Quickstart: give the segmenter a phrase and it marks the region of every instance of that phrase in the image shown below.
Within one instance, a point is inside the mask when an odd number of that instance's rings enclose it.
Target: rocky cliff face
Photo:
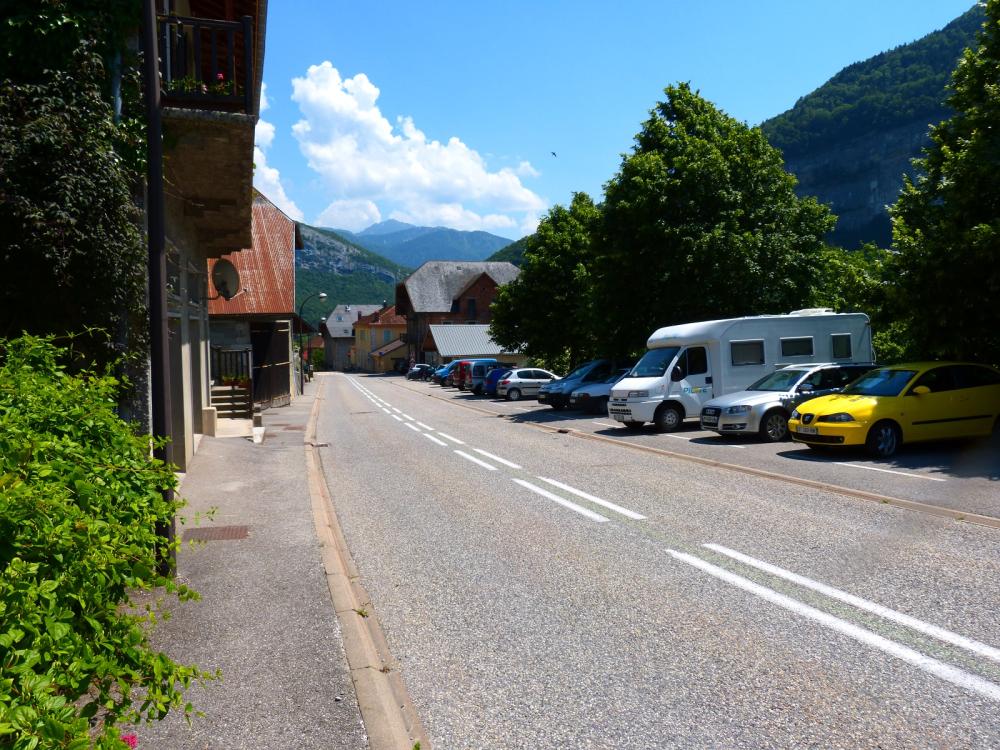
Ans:
[[[340,239],[334,234],[321,231],[306,225],[300,225],[303,242],[303,247],[296,255],[296,265],[298,269],[307,270],[336,275],[366,274],[386,282],[393,283],[400,277],[405,275],[404,270],[396,264]]]
[[[797,194],[814,196],[830,206],[839,221],[829,239],[834,244],[851,248],[869,240],[883,247],[888,247],[891,241],[890,223],[887,206],[894,204],[902,187],[903,174],[915,174],[911,162],[929,142],[927,120],[922,118],[881,132],[872,133],[786,160],[786,166],[799,180]]]

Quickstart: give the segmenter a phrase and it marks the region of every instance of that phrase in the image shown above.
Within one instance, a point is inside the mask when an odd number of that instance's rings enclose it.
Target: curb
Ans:
[[[344,649],[371,750],[410,750],[418,742],[423,750],[431,747],[402,679],[398,664],[392,657],[380,625],[372,610],[370,599],[360,583],[359,576],[337,519],[322,468],[322,459],[314,442],[325,378],[318,378],[316,394],[304,437],[306,468],[314,521],[330,595],[341,629]]]

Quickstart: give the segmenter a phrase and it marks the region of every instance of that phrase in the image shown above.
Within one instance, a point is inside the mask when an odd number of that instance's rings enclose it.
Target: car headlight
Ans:
[[[855,421],[853,416],[850,413],[843,412],[820,416],[817,419],[818,422],[838,423],[843,423]]]
[[[642,391],[628,391],[628,398],[643,398],[649,396],[649,392],[644,390]]]
[[[741,414],[746,414],[750,412],[752,407],[748,405],[740,405],[736,406],[733,406],[726,408],[725,413],[730,415]]]
[[[800,413],[798,409],[794,409],[791,414],[791,419],[800,419]]]

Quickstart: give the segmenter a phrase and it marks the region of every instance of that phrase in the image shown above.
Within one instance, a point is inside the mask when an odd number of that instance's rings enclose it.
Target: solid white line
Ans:
[[[521,469],[522,467],[517,464],[485,451],[474,447],[475,451],[480,454],[507,466],[514,469]]]
[[[465,445],[465,442],[440,431],[438,431],[438,434],[450,441],[460,445]]]
[[[425,429],[426,430],[433,431],[433,428],[423,423],[424,422],[417,421],[416,423],[421,427]]]
[[[455,448],[454,452],[462,457],[491,471],[496,471],[497,468],[469,454]]]
[[[539,475],[538,479],[597,504],[630,518],[636,520],[643,520],[647,517],[622,507],[614,503],[602,499],[572,487],[559,481],[540,476]]]
[[[840,590],[741,553],[716,544],[704,544],[705,547],[750,566],[805,587],[925,634],[968,650],[1000,663],[1000,649],[958,634]]]
[[[861,643],[877,649],[948,682],[996,701],[1000,703],[1000,686],[975,675],[942,662],[844,620],[833,616],[688,554],[667,549],[671,556],[745,591],[801,616],[805,617],[851,638]]]
[[[607,522],[609,519],[603,516],[554,494],[529,482],[520,479],[514,478],[514,482],[540,495],[580,514],[596,522]]]
[[[943,482],[947,479],[935,477],[879,468],[877,467],[868,466],[845,462],[834,462],[838,465],[867,470],[891,474],[932,481]]]
[[[593,423],[603,426],[610,427],[614,427],[617,425],[615,424],[609,423],[595,420],[591,420],[593,421]]]
[[[668,434],[667,433],[666,437],[688,441],[692,439],[693,438],[683,436]]]
[[[403,422],[402,418],[395,414],[391,414],[392,417],[398,421]]]
[[[516,409],[526,411],[531,411],[534,410],[530,407],[513,407]]]
[[[446,443],[431,435],[427,433],[419,433],[438,445],[447,447],[447,443]]]
[[[416,432],[420,433],[420,430],[412,424],[408,422],[404,422],[405,426],[411,429]]]

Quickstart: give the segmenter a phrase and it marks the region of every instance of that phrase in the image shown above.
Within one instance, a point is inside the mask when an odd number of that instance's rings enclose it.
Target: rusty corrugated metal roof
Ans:
[[[406,319],[404,316],[397,314],[395,304],[385,308],[381,308],[368,315],[360,316],[357,322],[358,325],[367,325],[371,327],[388,326],[397,326],[406,325]]]
[[[255,193],[252,211],[252,247],[225,256],[236,268],[240,275],[241,292],[228,301],[220,297],[209,301],[209,314],[230,316],[265,315],[290,315],[294,314],[295,276],[294,261],[295,223],[262,195]],[[211,282],[211,273],[216,260],[208,260],[210,297],[215,297],[217,292]]]

